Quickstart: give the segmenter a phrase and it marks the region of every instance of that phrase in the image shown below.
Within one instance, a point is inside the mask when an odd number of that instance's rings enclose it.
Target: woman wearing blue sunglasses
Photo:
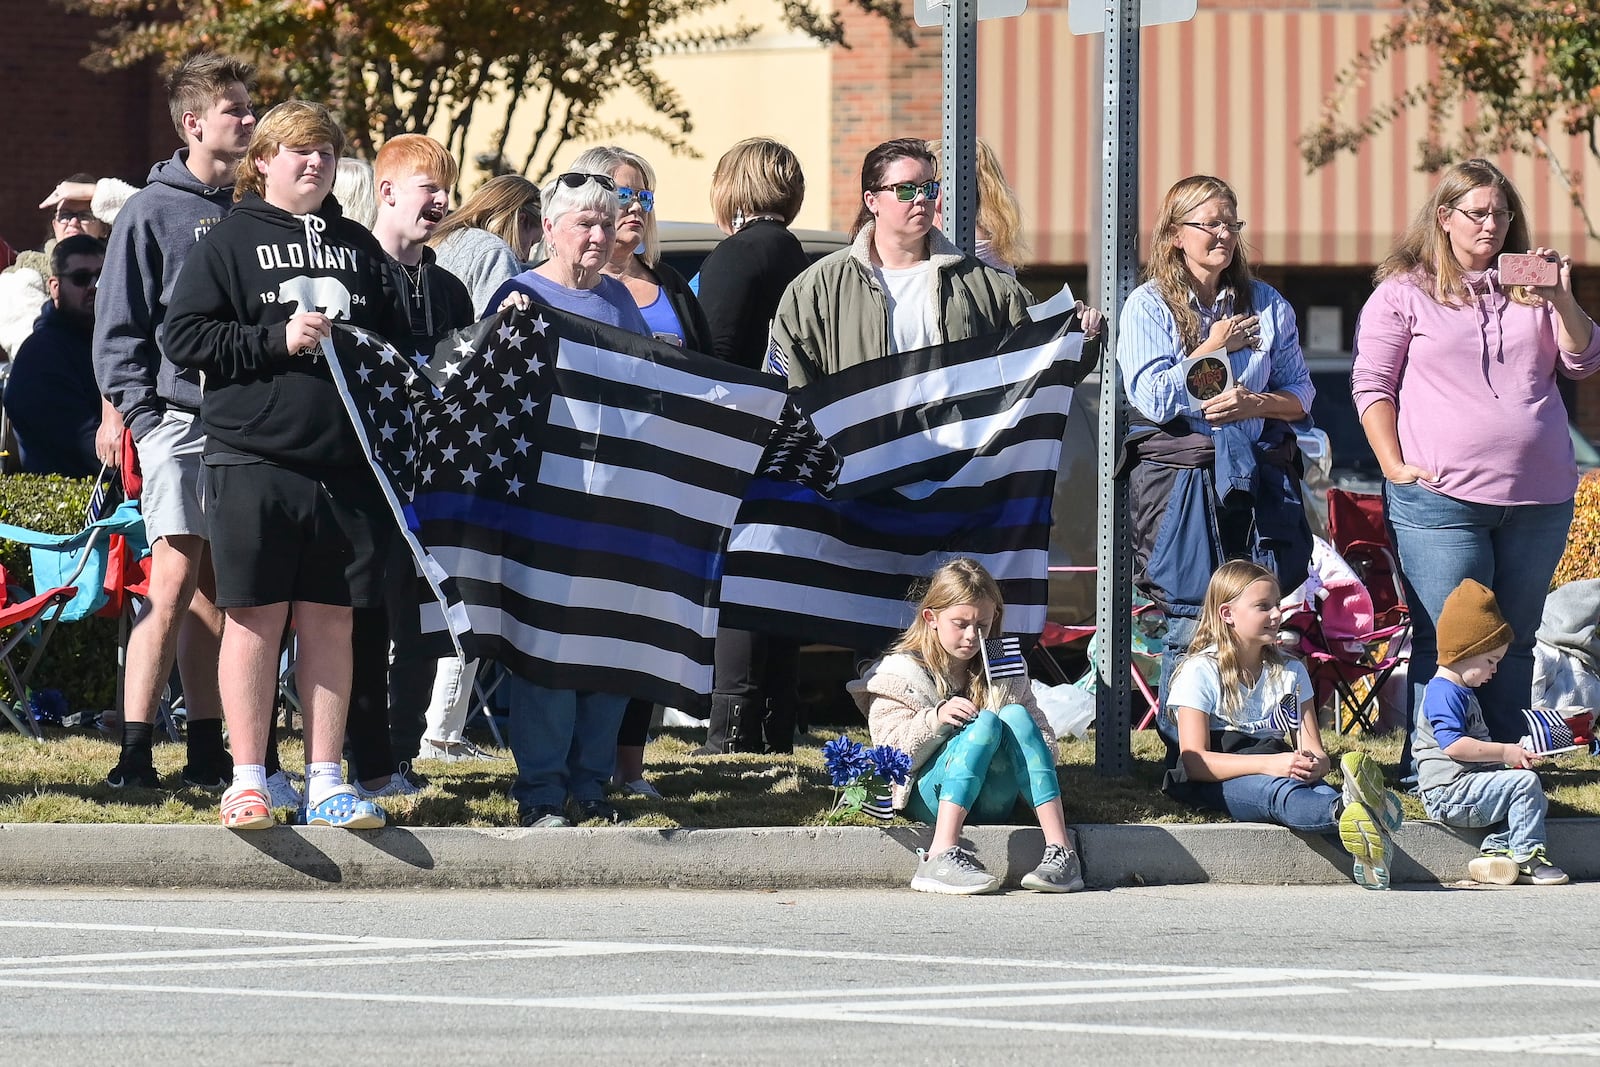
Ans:
[[[615,184],[620,210],[612,256],[602,272],[625,284],[656,338],[706,354],[712,351],[710,329],[698,300],[681,274],[661,261],[655,210],[654,173],[648,162],[637,154],[616,146],[601,146],[586,150],[572,163],[572,170],[609,176]]]

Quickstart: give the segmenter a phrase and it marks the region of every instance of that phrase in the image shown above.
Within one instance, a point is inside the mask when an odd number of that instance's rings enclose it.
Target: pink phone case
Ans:
[[[1557,261],[1531,254],[1507,253],[1500,255],[1498,262],[1499,281],[1502,286],[1553,286],[1559,283],[1560,265]]]

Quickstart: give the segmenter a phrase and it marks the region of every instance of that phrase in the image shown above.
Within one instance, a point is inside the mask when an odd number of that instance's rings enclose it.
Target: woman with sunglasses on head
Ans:
[[[781,300],[772,327],[768,365],[785,368],[792,386],[873,358],[1000,331],[1027,320],[1028,292],[1013,278],[963,253],[933,225],[939,190],[935,158],[922,139],[903,138],[882,143],[867,153],[861,170],[862,204],[854,229],[852,245],[818,261],[790,285]]]
[[[706,354],[711,351],[710,330],[698,300],[682,275],[661,260],[655,212],[654,171],[641,156],[616,146],[602,146],[585,150],[572,164],[574,170],[608,175],[614,182],[620,208],[615,241],[609,262],[602,271],[625,285],[657,339]]]
[[[1565,547],[1578,477],[1558,376],[1580,379],[1600,370],[1600,333],[1573,296],[1570,258],[1535,244],[1521,198],[1509,179],[1489,161],[1474,158],[1452,165],[1375,275],[1377,287],[1361,312],[1355,336],[1351,394],[1384,477],[1384,507],[1398,554],[1412,622],[1413,711],[1436,667],[1436,621],[1447,597],[1464,578],[1490,587],[1515,636],[1497,674],[1477,691],[1492,740],[1514,743],[1526,729],[1520,712],[1531,700],[1534,641],[1550,579]],[[1554,275],[1554,284],[1515,286],[1496,269],[1501,252],[1532,253]],[[1402,778],[1412,774],[1409,730],[1401,764]]]
[[[510,712],[510,743],[517,770],[511,789],[521,827],[565,828],[577,821],[618,822],[620,814],[606,799],[606,789],[615,771],[618,733],[628,699],[613,693],[549,689],[509,673],[504,685]],[[548,181],[542,189],[544,245],[547,259],[502,285],[489,304],[491,311],[535,302],[645,336],[652,333],[626,286],[602,270],[610,262],[619,212],[617,184],[608,174],[569,170]]]
[[[1249,558],[1272,569],[1282,589],[1296,589],[1305,579],[1312,543],[1299,492],[1301,460],[1291,424],[1307,419],[1314,395],[1292,307],[1273,288],[1253,278],[1242,244],[1237,195],[1223,179],[1195,174],[1170,187],[1157,216],[1144,283],[1130,295],[1123,309],[1116,358],[1134,416],[1127,441],[1136,584],[1169,616],[1162,673],[1164,681],[1193,636],[1211,573],[1228,559]]]
[[[467,285],[474,307],[482,314],[494,312],[495,306],[490,299],[503,283],[520,273],[541,238],[540,190],[536,184],[519,174],[499,175],[483,183],[437,226],[426,243],[435,251],[438,264]]]

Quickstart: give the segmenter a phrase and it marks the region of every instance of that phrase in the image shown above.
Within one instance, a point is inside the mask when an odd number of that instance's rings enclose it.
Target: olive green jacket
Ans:
[[[891,340],[887,299],[872,270],[870,253],[874,223],[868,222],[849,247],[825,256],[792,282],[783,295],[774,318],[769,346],[768,368],[786,367],[791,386],[799,386],[824,375],[889,353]],[[936,285],[930,286],[929,299],[934,305],[943,343],[1001,331],[1026,320],[1030,294],[1016,279],[965,255],[936,228],[928,235]]]

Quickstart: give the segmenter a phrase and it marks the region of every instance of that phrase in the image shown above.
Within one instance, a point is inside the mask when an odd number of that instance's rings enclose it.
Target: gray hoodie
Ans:
[[[197,241],[230,211],[233,187],[207,187],[186,167],[187,147],[151,168],[146,187],[127,200],[112,231],[97,296],[93,355],[97,385],[122,415],[136,440],[157,425],[168,407],[197,413],[202,398],[198,370],[176,367],[163,356],[163,340],[168,303],[182,265]]]

